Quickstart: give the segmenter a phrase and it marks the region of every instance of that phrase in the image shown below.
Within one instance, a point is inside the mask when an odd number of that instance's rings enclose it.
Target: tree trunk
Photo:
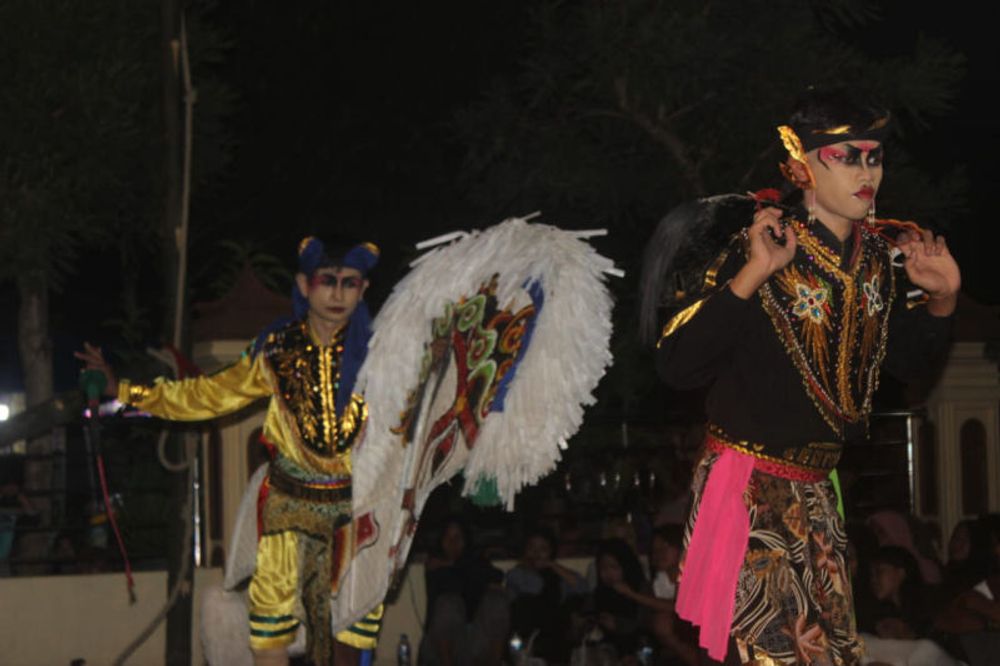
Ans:
[[[179,251],[176,234],[181,218],[182,169],[181,164],[183,140],[181,119],[180,38],[181,6],[179,0],[161,0],[162,101],[163,131],[163,214],[161,230],[161,274],[163,278],[163,318],[160,329],[163,341],[173,343],[174,318],[178,302],[183,296],[178,290]],[[190,551],[182,548],[186,517],[180,513],[189,490],[187,473],[172,474],[171,483],[170,539],[171,549],[168,555],[168,586],[171,590],[181,575],[183,561],[192,559]],[[165,662],[170,666],[191,663],[192,606],[190,594],[181,594],[168,613]],[[184,453],[183,437],[174,434],[170,437],[167,456],[177,461]],[[189,574],[185,583],[190,591],[193,575]]]
[[[174,318],[178,299],[183,296],[177,292],[177,274],[179,259],[176,230],[180,222],[182,180],[181,161],[183,138],[182,133],[179,65],[180,51],[180,11],[179,0],[162,0],[161,9],[162,39],[162,96],[163,136],[163,213],[161,231],[161,266],[163,281],[163,318],[161,325],[163,340],[172,343]]]
[[[25,387],[26,407],[30,408],[45,402],[53,397],[53,362],[49,323],[49,294],[47,280],[44,271],[30,271],[18,276],[17,283],[20,301],[18,316],[18,350]],[[53,503],[49,494],[53,484],[54,456],[63,439],[52,432],[28,439],[24,479],[24,489],[39,513],[39,527],[53,526]],[[49,533],[40,531],[21,535],[17,543],[17,557],[40,558],[48,555]],[[44,567],[26,566],[19,570],[24,573],[41,573]]]

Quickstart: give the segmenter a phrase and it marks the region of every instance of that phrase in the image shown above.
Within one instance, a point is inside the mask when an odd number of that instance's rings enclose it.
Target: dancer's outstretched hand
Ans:
[[[85,342],[83,351],[74,352],[74,356],[83,362],[85,370],[97,370],[103,373],[107,381],[104,391],[105,396],[116,397],[118,393],[118,382],[113,370],[104,358],[100,348]]]

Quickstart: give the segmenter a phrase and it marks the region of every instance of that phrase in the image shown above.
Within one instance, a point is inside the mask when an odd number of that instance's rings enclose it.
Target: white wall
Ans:
[[[124,575],[119,573],[68,576],[0,578],[0,649],[0,664],[14,666],[65,666],[74,658],[85,658],[89,666],[102,666],[111,663],[146,627],[157,614],[167,599],[166,572],[140,572],[135,575],[137,602],[133,607],[128,604]],[[395,648],[402,633],[407,634],[414,651],[418,650],[426,606],[423,565],[413,562],[407,567],[399,593],[387,607],[376,658],[376,664],[395,664]],[[192,664],[203,664],[199,633],[201,598],[207,587],[221,583],[222,569],[196,569],[192,629]],[[126,663],[132,666],[158,666],[164,663],[165,625],[161,624],[150,638]],[[590,559],[576,559],[561,562],[584,575]],[[512,561],[493,563],[504,571],[514,565]]]

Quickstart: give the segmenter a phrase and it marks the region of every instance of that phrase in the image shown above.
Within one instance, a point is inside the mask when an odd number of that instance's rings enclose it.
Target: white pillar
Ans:
[[[977,419],[984,426],[986,434],[986,458],[983,462],[987,469],[988,511],[1000,511],[1000,412],[1000,376],[996,362],[986,357],[984,342],[958,342],[952,347],[940,380],[927,400],[928,418],[934,425],[936,433],[936,470],[939,505],[937,515],[921,517],[934,518],[939,522],[945,545],[956,524],[967,517],[962,510],[962,489],[960,437],[961,427],[970,419]]]

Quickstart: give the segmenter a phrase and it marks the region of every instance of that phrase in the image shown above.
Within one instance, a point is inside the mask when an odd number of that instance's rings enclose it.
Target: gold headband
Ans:
[[[852,125],[841,125],[827,129],[816,129],[811,132],[814,135],[830,135],[837,136],[851,134],[855,133]],[[873,132],[882,129],[888,125],[891,115],[887,115],[873,121],[863,132]]]

